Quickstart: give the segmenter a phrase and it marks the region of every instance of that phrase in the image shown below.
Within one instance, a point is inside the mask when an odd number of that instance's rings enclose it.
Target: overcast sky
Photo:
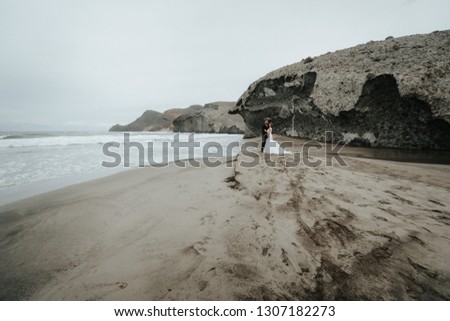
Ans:
[[[272,70],[298,61],[307,56],[314,56],[389,36],[401,36],[450,29],[450,0],[384,0],[380,1],[342,0],[319,1],[285,0],[87,0],[0,0],[0,123],[23,123],[51,125],[61,129],[106,129],[117,123],[126,124],[139,116],[147,109],[162,110],[221,100],[236,101],[249,84]]]

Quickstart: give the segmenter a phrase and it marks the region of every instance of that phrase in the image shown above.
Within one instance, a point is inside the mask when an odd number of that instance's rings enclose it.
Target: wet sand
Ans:
[[[281,143],[292,144],[294,150],[299,150],[304,146],[314,146],[321,147],[324,149],[329,146],[330,150],[337,150],[341,156],[364,158],[402,162],[450,165],[450,150],[419,150],[390,148],[378,147],[374,148],[370,147],[357,147],[341,145],[329,145],[307,140],[303,139],[293,139],[293,138],[275,135],[276,140]],[[316,155],[322,151],[322,155],[324,151],[316,150],[312,147],[311,152]]]
[[[286,166],[294,155],[273,156],[271,162],[265,155],[261,155],[257,166],[246,167],[247,156],[241,153],[233,163],[226,163],[217,168],[181,168],[173,164],[166,168],[142,168],[72,186],[0,207],[0,284],[0,299],[9,300],[285,300],[450,300],[450,166],[393,162],[344,156],[347,167],[334,162],[332,167]]]

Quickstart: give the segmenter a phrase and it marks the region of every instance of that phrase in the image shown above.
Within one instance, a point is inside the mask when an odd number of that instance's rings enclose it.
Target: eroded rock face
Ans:
[[[235,107],[235,102],[213,102],[205,105],[203,109],[192,113],[181,115],[173,121],[174,125],[174,132],[214,133],[245,134],[248,130],[241,115],[230,115],[229,111]]]
[[[417,35],[399,38],[390,38],[384,41],[373,42],[313,58],[307,58],[298,63],[273,71],[252,84],[240,98],[233,112],[241,114],[250,130],[258,134],[263,117],[271,117],[274,122],[274,132],[288,136],[308,138],[323,141],[331,141],[331,135],[326,135],[325,131],[333,131],[333,142],[342,142],[352,145],[416,148],[450,149],[450,30],[424,35]]]

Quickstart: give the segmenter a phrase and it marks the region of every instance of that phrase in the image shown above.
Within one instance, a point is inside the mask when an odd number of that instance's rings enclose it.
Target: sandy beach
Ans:
[[[301,165],[293,167],[285,166],[291,156],[272,156],[275,166],[270,166],[262,157],[256,167],[241,166],[247,156],[240,154],[235,161],[226,163],[216,168],[180,168],[175,163],[165,168],[142,168],[68,187],[0,207],[0,258],[0,299],[5,300],[450,300],[450,165],[406,163],[344,156],[347,167],[337,164],[312,168]]]

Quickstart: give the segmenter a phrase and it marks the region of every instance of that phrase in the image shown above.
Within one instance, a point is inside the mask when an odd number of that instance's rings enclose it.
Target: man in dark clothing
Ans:
[[[266,142],[266,141],[268,137],[267,130],[269,128],[268,123],[269,125],[269,119],[265,118],[264,121],[264,123],[262,125],[262,136],[261,153],[262,151],[263,153]]]

